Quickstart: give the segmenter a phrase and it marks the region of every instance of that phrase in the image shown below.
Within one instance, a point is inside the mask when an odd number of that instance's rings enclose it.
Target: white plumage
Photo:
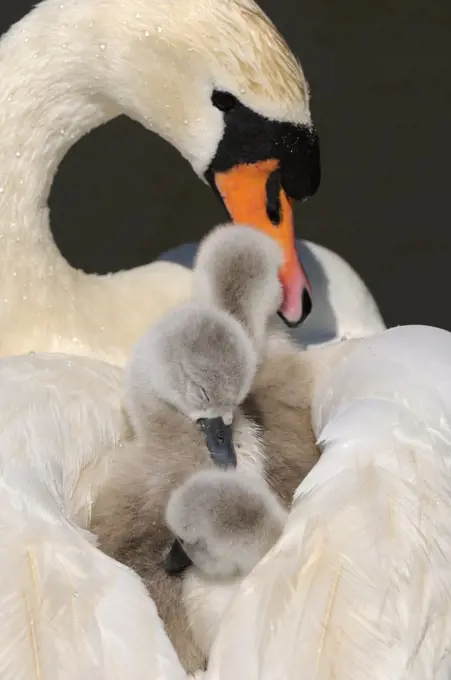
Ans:
[[[60,355],[31,355],[0,360],[0,536],[2,555],[0,566],[0,677],[4,680],[130,680],[181,680],[185,675],[168,640],[153,603],[139,579],[133,572],[100,552],[95,546],[95,537],[81,527],[88,525],[91,500],[107,469],[108,453],[128,432],[120,407],[121,370],[94,360]]]
[[[346,338],[357,338],[370,336],[383,331],[386,327],[375,300],[364,281],[345,259],[336,253],[320,245],[307,241],[302,241],[299,249],[301,260],[311,283],[313,306],[311,314],[292,334],[301,345],[307,349]]]
[[[319,373],[313,414],[316,431],[324,449],[323,458],[301,485],[281,540],[245,581],[224,617],[207,675],[222,680],[253,677],[291,680],[301,671],[330,680],[335,675],[358,680],[370,669],[372,677],[402,676],[408,665],[427,677],[446,655],[449,629],[446,590],[449,574],[446,566],[448,477],[448,400],[445,386],[450,382],[451,335],[436,329],[398,328],[375,337],[310,350],[307,355]],[[7,678],[85,677],[89,680],[117,677],[183,678],[183,672],[150,599],[136,576],[98,551],[88,532],[91,505],[107,474],[111,453],[131,436],[121,404],[123,375],[121,369],[93,359],[55,355],[31,355],[0,360],[0,453],[1,477],[0,529],[6,550],[0,592],[4,605],[0,614],[0,659]]]
[[[213,649],[206,678],[226,680],[288,680],[306,677],[324,680],[397,679],[422,680],[448,676],[451,639],[451,493],[450,472],[451,450],[451,334],[435,328],[414,326],[394,328],[357,344],[319,384],[313,412],[316,430],[324,455],[299,487],[281,540],[245,580],[225,616]]]

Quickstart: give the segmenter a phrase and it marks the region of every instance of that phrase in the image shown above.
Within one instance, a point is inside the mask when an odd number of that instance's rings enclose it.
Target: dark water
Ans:
[[[321,191],[312,201],[297,208],[296,223],[297,234],[337,250],[362,274],[374,293],[389,324],[428,323],[451,329],[451,307],[448,303],[451,250],[450,165],[451,149],[451,0],[379,0],[376,4],[356,0],[260,0],[302,60],[313,91],[313,112],[322,140],[323,180]],[[170,246],[197,238],[223,217],[215,198],[195,177],[173,149],[129,120],[119,119],[83,139],[66,157],[55,180],[51,200],[54,235],[64,256],[74,265],[98,273],[148,262]],[[1,32],[32,7],[32,0],[0,0],[0,28]]]

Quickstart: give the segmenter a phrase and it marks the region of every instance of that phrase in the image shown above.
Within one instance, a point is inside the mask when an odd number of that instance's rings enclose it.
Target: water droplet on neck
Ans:
[[[4,192],[4,187],[1,186],[0,189],[0,194],[3,194]]]
[[[145,30],[144,33],[145,37],[149,37],[150,34],[148,30]]]
[[[157,26],[157,31],[160,35],[161,34],[163,30],[162,26]]]
[[[15,155],[16,155],[17,158],[20,158],[21,156],[21,152],[19,151],[17,151]]]
[[[100,43],[100,50],[103,51],[105,50],[106,46],[103,42],[101,45]]]

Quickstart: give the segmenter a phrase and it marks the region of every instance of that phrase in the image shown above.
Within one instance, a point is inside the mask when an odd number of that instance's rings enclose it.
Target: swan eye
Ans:
[[[236,106],[237,100],[233,95],[229,93],[224,91],[214,90],[211,99],[212,102],[215,107],[224,112],[229,112]]]

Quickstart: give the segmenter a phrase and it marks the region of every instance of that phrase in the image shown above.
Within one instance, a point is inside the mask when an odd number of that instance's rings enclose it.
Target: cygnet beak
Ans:
[[[279,275],[283,291],[283,300],[278,313],[288,326],[295,327],[307,318],[312,308],[311,289],[309,281],[300,261],[296,247],[294,231],[292,201],[287,195],[282,186],[282,176],[278,158],[251,163],[240,164],[225,172],[215,172],[214,177],[216,187],[230,216],[235,223],[248,225],[262,231],[278,243],[283,252],[284,260]]]
[[[164,569],[169,576],[172,576],[180,574],[193,564],[191,560],[185,552],[179,540],[175,539],[171,547],[164,560]]]
[[[231,467],[236,467],[237,463],[236,453],[233,442],[233,432],[231,424],[226,425],[221,417],[203,418],[197,420],[205,437],[206,443],[212,459],[217,466],[226,468]]]

